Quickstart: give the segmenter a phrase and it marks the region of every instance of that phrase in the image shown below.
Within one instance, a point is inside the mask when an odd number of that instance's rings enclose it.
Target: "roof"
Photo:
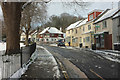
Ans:
[[[63,32],[62,32],[56,28],[54,27],[48,27],[44,29],[40,34],[44,34],[47,30],[49,33],[57,34],[55,33],[59,34],[63,34]]]
[[[81,26],[85,24],[87,24],[85,23],[89,20],[87,19],[84,20],[75,27],[77,27]]]
[[[75,28],[78,24],[82,22],[84,20],[79,20],[81,21],[78,21],[74,23],[67,27],[67,31],[68,30]]]
[[[37,30],[35,30],[30,34],[33,35],[37,33]]]
[[[119,16],[120,16],[120,11],[116,14],[111,18],[115,18]]]
[[[115,9],[112,9],[108,11],[102,16],[97,20],[94,22],[96,23],[103,20],[113,16],[118,10],[118,8],[113,8]]]

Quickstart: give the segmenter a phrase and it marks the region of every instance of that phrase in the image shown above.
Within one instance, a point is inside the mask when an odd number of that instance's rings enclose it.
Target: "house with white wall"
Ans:
[[[41,32],[38,34],[39,38],[39,41],[42,42],[46,42],[50,43],[55,42],[61,39],[64,39],[64,33],[57,29],[58,28],[52,27],[48,27],[46,28]]]

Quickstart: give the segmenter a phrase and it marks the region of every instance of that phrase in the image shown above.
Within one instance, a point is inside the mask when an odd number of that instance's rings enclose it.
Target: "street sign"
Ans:
[[[99,25],[95,25],[95,27],[99,28],[100,26]]]

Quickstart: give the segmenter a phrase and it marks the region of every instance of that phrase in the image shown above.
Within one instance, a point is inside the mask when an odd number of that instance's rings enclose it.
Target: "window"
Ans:
[[[82,38],[80,36],[80,42],[82,42]]]
[[[95,35],[96,43],[96,47],[99,48],[100,46],[100,39],[98,35],[96,37]]]
[[[25,39],[26,38],[22,38],[23,42]]]
[[[95,27],[95,28],[97,31],[100,27],[101,26],[96,24]]]
[[[49,37],[49,34],[46,34],[45,37]]]
[[[49,41],[49,39],[46,39],[46,41]]]
[[[54,36],[54,34],[51,34],[51,36]]]
[[[61,34],[57,35],[60,37],[61,37]]]
[[[83,25],[83,31],[85,31],[85,27]]]
[[[89,16],[89,20],[92,20],[93,18],[93,14]]]
[[[41,39],[41,41],[44,41],[44,39]]]
[[[74,43],[78,41],[78,38],[73,38],[72,41]]]
[[[69,29],[68,34],[70,34],[70,30]]]
[[[79,29],[81,30],[81,26]]]
[[[117,36],[117,41],[120,42],[120,36]]]
[[[74,30],[72,28],[72,34]]]
[[[74,36],[71,37],[74,38]]]
[[[107,26],[107,21],[103,21],[103,28],[106,28]]]
[[[90,37],[86,37],[86,42],[89,42],[90,41]]]
[[[73,44],[75,42],[75,38],[73,38],[72,40]]]
[[[84,37],[83,42],[85,42],[85,38]]]
[[[91,25],[88,25],[88,30],[92,29],[91,28]]]
[[[104,48],[104,35],[102,35],[104,34],[100,35],[100,44],[101,48]]]
[[[77,33],[77,28],[76,30],[76,35]]]

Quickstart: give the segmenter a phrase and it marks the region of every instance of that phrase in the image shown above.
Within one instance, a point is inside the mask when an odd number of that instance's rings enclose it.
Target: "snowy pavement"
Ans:
[[[109,60],[112,61],[120,63],[120,54],[119,54],[112,52],[108,52],[100,50],[90,50],[96,53]],[[117,50],[116,52],[118,52]]]
[[[52,54],[46,49],[45,48],[41,46],[37,46],[38,53],[37,54],[37,59],[29,66],[27,72],[26,70],[25,74],[23,74],[21,78],[45,78],[43,79],[47,78],[45,79],[50,78],[59,78],[60,76],[60,72],[56,61]]]

